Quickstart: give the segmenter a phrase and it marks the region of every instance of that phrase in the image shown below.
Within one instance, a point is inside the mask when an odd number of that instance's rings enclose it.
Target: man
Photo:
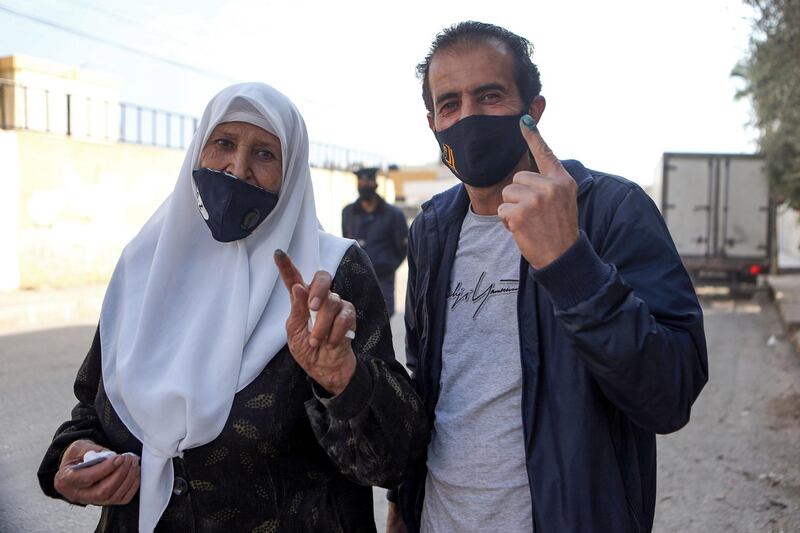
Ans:
[[[442,150],[442,159],[463,183],[430,199],[413,222],[409,238],[409,273],[406,309],[407,361],[432,424],[426,459],[408,474],[397,495],[405,526],[412,532],[524,531],[622,533],[652,531],[656,476],[655,434],[672,432],[687,424],[691,406],[707,380],[707,357],[701,310],[689,279],[655,205],[637,185],[622,178],[587,169],[579,161],[558,161],[536,127],[546,110],[537,67],[530,61],[530,42],[500,27],[465,21],[438,34],[426,59],[418,66],[430,126]],[[389,504],[388,530],[402,531],[396,504]]]
[[[369,256],[377,275],[390,318],[394,313],[394,292],[395,272],[405,258],[407,249],[407,238],[408,228],[405,217],[400,209],[389,204],[377,194],[376,168],[362,168],[356,172],[359,196],[358,200],[346,206],[342,212],[342,232],[344,237],[355,239]]]

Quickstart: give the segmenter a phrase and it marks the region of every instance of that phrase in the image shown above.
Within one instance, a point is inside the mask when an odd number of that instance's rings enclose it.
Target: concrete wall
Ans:
[[[0,159],[4,166],[0,198],[0,291],[21,288],[62,287],[107,282],[123,248],[172,191],[184,157],[184,151],[132,144],[87,142],[60,135],[21,131],[0,131]],[[356,179],[353,173],[312,168],[312,179],[318,216],[326,231],[341,235],[341,209],[357,197]],[[392,201],[394,196],[392,182],[382,178],[379,191]]]
[[[19,224],[19,174],[17,137],[16,133],[3,130],[0,130],[0,161],[2,165],[0,172],[0,290],[11,290],[20,286],[20,265],[18,252]]]
[[[313,168],[311,170],[317,216],[325,231],[341,237],[341,211],[345,205],[352,202],[357,196],[357,185],[356,178],[353,173]]]
[[[417,182],[428,182],[437,180],[439,171],[438,164],[416,167],[405,167],[388,171],[389,177],[395,184],[397,197],[406,201],[409,194],[406,189],[410,184],[412,190]]]
[[[123,248],[172,191],[184,157],[184,150],[120,142],[121,111],[119,105],[119,78],[26,56],[0,57],[0,128],[0,157],[0,290],[72,286],[107,282]],[[357,197],[356,177],[350,172],[311,169],[318,217],[326,231],[341,235],[341,209]],[[166,112],[129,107],[127,117],[140,127],[133,136],[123,135],[125,140],[140,139],[155,144],[170,145],[188,123],[166,123],[174,117]],[[390,201],[395,201],[392,181],[379,177],[379,192]],[[159,123],[172,133],[156,144]]]
[[[172,190],[183,159],[183,151],[127,144],[85,142],[58,135],[19,131],[10,133],[17,137],[17,156],[19,192],[18,234],[19,286],[23,288],[50,286],[58,287],[107,281],[123,247]]]

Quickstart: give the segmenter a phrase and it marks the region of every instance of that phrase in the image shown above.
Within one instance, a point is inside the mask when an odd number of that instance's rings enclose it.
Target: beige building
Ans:
[[[27,57],[13,56],[0,59],[0,160],[3,164],[0,200],[0,290],[71,286],[107,282],[123,247],[162,202],[170,195],[197,120],[191,117],[119,102],[120,79]],[[355,174],[340,169],[312,167],[312,177],[319,219],[327,230],[340,235],[342,208],[357,197]],[[392,202],[395,193],[392,181],[385,178],[380,182],[382,194]],[[332,150],[341,168],[349,164],[347,149]],[[326,157],[332,158],[330,147],[326,147]]]
[[[410,208],[415,208],[434,195],[447,189],[459,183],[458,179],[453,175],[447,167],[440,163],[423,166],[413,167],[406,167],[398,169],[389,169],[388,178],[394,183],[397,200]]]

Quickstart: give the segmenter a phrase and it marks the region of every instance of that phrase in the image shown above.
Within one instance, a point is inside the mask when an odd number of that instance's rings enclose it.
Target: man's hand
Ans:
[[[407,529],[401,515],[398,504],[392,501],[388,501],[386,528],[386,533],[407,533]]]
[[[525,259],[536,269],[544,268],[564,253],[578,239],[577,185],[544,141],[530,116],[525,115],[521,121],[521,128],[539,172],[522,171],[515,174],[512,183],[503,189],[503,202],[498,209],[498,215],[512,234],[517,245]]]
[[[279,269],[281,277],[290,294],[292,308],[286,323],[289,349],[297,362],[311,378],[333,395],[338,395],[346,388],[356,368],[356,358],[350,343],[356,328],[356,314],[354,306],[330,291],[332,278],[329,273],[322,271],[317,272],[309,286],[305,284],[300,273],[293,264],[290,258],[281,250],[275,252],[275,261]],[[308,330],[310,311],[318,312],[312,331]]]
[[[61,463],[54,480],[54,488],[69,501],[74,503],[100,505],[121,505],[129,503],[139,489],[140,477],[139,457],[133,455],[124,454],[108,458],[97,464],[83,469],[73,470],[72,466],[81,463],[85,453],[89,451],[103,451],[107,449],[88,440],[79,440],[72,443],[64,452]]]

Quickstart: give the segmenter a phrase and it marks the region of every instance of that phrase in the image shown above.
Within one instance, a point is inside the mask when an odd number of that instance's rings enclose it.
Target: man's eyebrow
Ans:
[[[507,92],[506,86],[500,83],[496,82],[484,84],[477,87],[470,92],[473,94],[478,94],[486,91],[493,90],[498,90],[503,92]]]
[[[460,94],[459,92],[455,91],[450,91],[436,96],[435,101],[437,104],[442,101],[454,98],[457,98]]]
[[[506,86],[498,82],[491,82],[480,85],[470,91],[473,95],[492,90],[498,90],[504,92],[509,92]],[[461,94],[457,91],[449,91],[451,92],[446,92],[439,95],[435,98],[435,103],[439,103],[444,100],[448,100],[454,98],[456,98]]]

